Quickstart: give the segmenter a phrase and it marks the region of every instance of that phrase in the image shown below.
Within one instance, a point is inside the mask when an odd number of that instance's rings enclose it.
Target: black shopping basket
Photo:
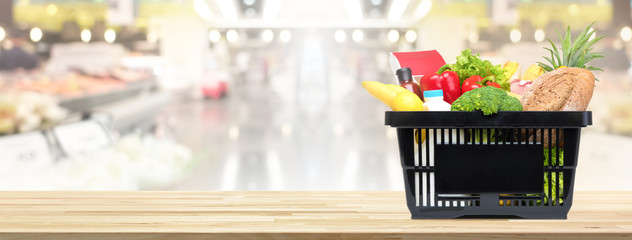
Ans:
[[[386,125],[397,128],[400,157],[403,169],[407,204],[413,219],[455,218],[510,218],[565,219],[572,205],[575,170],[577,163],[581,128],[592,124],[592,113],[587,111],[511,112],[501,112],[486,117],[480,112],[398,112],[388,111],[385,119]]]

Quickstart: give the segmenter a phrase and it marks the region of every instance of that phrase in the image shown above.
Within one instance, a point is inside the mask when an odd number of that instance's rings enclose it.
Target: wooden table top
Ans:
[[[235,192],[30,192],[0,192],[0,239],[233,239],[237,238],[298,239],[308,238],[315,239],[423,239],[471,239],[495,237],[501,239],[527,238],[576,239],[632,239],[632,192],[577,192],[567,220],[518,220],[514,219],[454,220],[411,220],[405,204],[405,196],[402,192]]]

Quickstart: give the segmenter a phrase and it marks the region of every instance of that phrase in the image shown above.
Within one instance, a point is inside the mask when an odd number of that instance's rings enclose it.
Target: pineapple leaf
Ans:
[[[589,61],[584,59],[583,56],[589,53],[592,48],[591,47],[592,45],[604,37],[605,36],[599,36],[601,37],[597,37],[590,41],[589,41],[582,46],[582,48],[577,51],[575,56],[574,57],[574,61],[580,60],[580,61],[575,63],[579,65],[584,65]],[[582,58],[580,59],[580,55]]]
[[[564,39],[563,40],[562,44],[563,60],[563,65],[567,66],[571,65],[570,64],[572,41],[571,37],[570,26],[568,26],[567,29],[567,31]]]
[[[573,46],[572,51],[575,52],[587,41],[590,39],[590,35],[591,36],[595,33],[595,29],[591,31],[591,27],[596,23],[594,22],[593,22],[581,32],[579,36],[576,39],[574,44],[573,42]]]
[[[593,71],[603,71],[603,69],[591,66],[587,67],[586,69]]]
[[[555,64],[552,62],[551,58],[547,57],[542,57],[549,62],[550,63],[551,63],[550,69],[551,68],[555,68]]]
[[[541,62],[537,62],[539,66],[543,68],[544,70],[548,72],[549,71],[555,70],[553,68]]]
[[[557,47],[550,39],[548,39],[554,50],[556,59],[557,59],[557,63],[559,64],[563,63],[562,62],[559,56],[560,55]],[[558,34],[559,36],[559,33]]]
[[[551,51],[550,54],[551,52],[551,58],[549,59],[549,63],[550,61],[552,65],[550,66],[554,69],[557,68],[561,64],[559,60],[559,57],[557,62],[555,62],[555,56],[558,56],[556,55]]]
[[[584,68],[591,70],[600,70],[602,69],[591,66],[587,66],[587,63],[598,58],[604,58],[605,54],[601,52],[592,52],[594,49],[593,45],[600,40],[604,38],[604,36],[596,36],[596,30],[591,28],[597,23],[594,22],[589,25],[573,40],[570,27],[571,26],[567,26],[565,35],[562,35],[556,28],[555,30],[561,45],[558,47],[550,38],[548,40],[552,48],[544,47],[551,56],[542,56],[550,65],[543,62],[537,62],[544,70],[549,71],[555,70],[561,66]]]

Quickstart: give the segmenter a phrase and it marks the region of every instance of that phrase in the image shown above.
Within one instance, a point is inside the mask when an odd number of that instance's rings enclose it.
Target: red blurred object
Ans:
[[[203,79],[201,86],[202,92],[204,97],[208,97],[214,99],[219,99],[223,97],[227,94],[228,90],[228,77],[226,74],[217,73],[213,74],[207,74]]]
[[[394,72],[398,69],[408,67],[412,70],[412,76],[420,76],[433,74],[437,72],[442,66],[446,64],[442,56],[435,50],[430,50],[428,51],[406,52],[392,52],[390,62],[392,68]]]
[[[533,82],[531,81],[516,79],[515,79],[511,82],[510,89],[512,93],[515,93],[521,95],[523,95],[531,86]]]

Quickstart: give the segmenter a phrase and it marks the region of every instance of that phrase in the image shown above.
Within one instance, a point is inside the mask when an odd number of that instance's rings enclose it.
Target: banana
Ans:
[[[392,103],[398,93],[390,87],[382,83],[375,81],[363,81],[362,86],[373,96],[391,108],[392,108]]]
[[[395,94],[398,94],[402,92],[408,91],[408,90],[401,86],[393,84],[387,84],[385,85],[391,89],[397,93]]]

